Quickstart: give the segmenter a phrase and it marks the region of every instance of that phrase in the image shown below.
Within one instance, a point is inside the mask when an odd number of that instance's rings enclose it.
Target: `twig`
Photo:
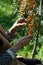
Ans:
[[[39,33],[40,27],[41,19],[39,22],[39,27],[37,31],[36,40],[36,44],[35,42],[32,54],[32,58],[34,58],[36,53],[36,49],[38,44]],[[41,6],[42,0],[40,0],[39,12],[39,18],[41,15]]]

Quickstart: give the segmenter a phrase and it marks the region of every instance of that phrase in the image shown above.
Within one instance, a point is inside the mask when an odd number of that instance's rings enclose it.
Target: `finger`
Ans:
[[[30,40],[32,37],[32,35],[28,35],[21,38],[24,40]]]
[[[21,23],[25,22],[25,24],[27,20],[23,18],[18,19],[18,22],[16,23]]]
[[[32,35],[27,35],[29,36],[25,36],[24,39],[25,43],[27,43],[27,45],[32,38]]]
[[[29,35],[25,36],[21,38],[19,38],[19,40],[23,40],[22,41],[31,39],[32,37],[32,35]]]
[[[23,23],[19,24],[19,26],[23,26],[27,24],[26,23]]]

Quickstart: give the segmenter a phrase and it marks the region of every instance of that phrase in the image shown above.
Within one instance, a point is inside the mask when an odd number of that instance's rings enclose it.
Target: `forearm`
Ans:
[[[8,31],[9,31],[9,35],[12,37],[15,33],[17,30],[18,28],[19,27],[13,25]],[[12,27],[14,26],[14,28]]]
[[[0,24],[0,33],[5,37],[7,37],[5,32],[2,26]]]
[[[6,39],[10,40],[10,36],[6,33],[1,25],[0,26],[0,32]]]
[[[0,53],[2,53],[8,49],[9,47],[10,49],[10,44],[8,40],[2,35],[0,33],[0,39],[1,39],[3,43],[2,47],[0,51]]]

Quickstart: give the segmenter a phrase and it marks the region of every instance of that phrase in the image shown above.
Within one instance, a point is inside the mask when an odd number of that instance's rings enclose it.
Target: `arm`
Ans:
[[[13,60],[9,53],[7,51],[1,55],[0,56],[0,65],[27,65],[22,62],[16,59],[16,58]],[[13,62],[12,63],[12,61],[13,61]]]
[[[20,18],[12,25],[12,27],[8,30],[7,35],[0,24],[0,31],[4,37],[10,41],[10,40],[15,33],[19,27],[23,27],[26,23],[26,19]]]
[[[0,33],[0,38],[3,44],[4,45],[0,46],[1,48],[0,49],[0,53],[2,53],[8,49],[9,47],[10,49],[10,45],[8,40]]]
[[[13,47],[13,51],[17,52],[19,49],[27,45],[28,45],[28,44],[30,41],[32,37],[32,35],[27,35],[29,36],[25,36],[19,39],[18,40],[14,46]]]
[[[20,18],[12,25],[12,27],[7,31],[9,31],[9,35],[12,37],[18,29],[20,27],[24,27],[22,26],[26,25],[26,19]]]
[[[11,63],[12,59],[10,55],[6,52],[1,55],[0,56],[0,65],[9,65]]]
[[[13,45],[12,50],[10,49],[7,50],[4,54],[0,55],[0,65],[9,65],[14,58],[12,57],[16,57],[15,56],[14,52],[16,52],[22,47],[28,44],[28,43],[32,37],[33,36],[27,36],[23,37],[19,39],[18,40],[14,46]],[[9,51],[10,51],[10,52],[9,53]],[[11,53],[12,53],[12,54],[11,55]]]
[[[23,37],[19,39],[18,40],[14,46],[13,48],[15,51],[16,52],[17,51],[22,47],[26,45],[27,45],[30,40],[32,36],[27,36]],[[0,32],[0,37],[3,42],[3,45],[1,49],[0,53],[2,53],[9,48],[10,48],[10,46],[9,42],[6,38],[1,35],[1,34]]]
[[[26,45],[28,45],[28,44],[32,37],[32,35],[28,36],[26,36],[21,38],[17,40],[16,44],[14,45],[12,49],[14,51],[12,52],[17,52],[18,50]],[[26,65],[24,63],[20,62],[18,62],[17,60],[12,63],[10,64],[13,65],[17,65],[15,64],[22,65]],[[17,62],[16,64],[14,63]],[[14,56],[13,55],[13,57],[14,57]]]
[[[2,26],[0,24],[0,32],[6,39],[7,37],[7,36]]]

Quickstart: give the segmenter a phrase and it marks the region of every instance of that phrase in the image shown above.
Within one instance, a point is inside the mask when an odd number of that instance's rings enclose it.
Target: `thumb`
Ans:
[[[26,25],[26,23],[21,23],[18,25],[22,26]]]

